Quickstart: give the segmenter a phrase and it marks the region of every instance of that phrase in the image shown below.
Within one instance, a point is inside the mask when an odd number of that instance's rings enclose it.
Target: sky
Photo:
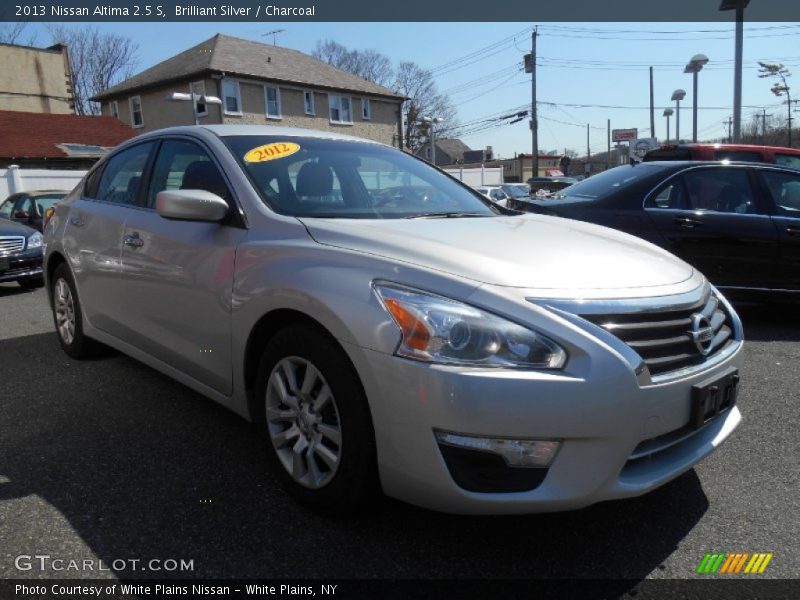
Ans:
[[[104,23],[71,25],[77,27],[89,26],[130,37],[139,44],[139,71],[219,33],[269,43],[274,39],[266,32],[282,29],[275,37],[278,45],[310,53],[318,40],[332,39],[350,48],[374,49],[388,56],[395,63],[411,60],[432,71],[438,88],[450,96],[468,133],[461,138],[474,149],[492,146],[496,156],[508,157],[531,150],[531,136],[527,119],[511,125],[498,124],[488,119],[531,108],[531,76],[522,71],[522,56],[530,51],[532,27],[537,26],[537,93],[539,104],[539,147],[542,152],[570,149],[585,156],[589,123],[589,146],[592,153],[606,151],[608,118],[612,128],[638,128],[640,137],[650,137],[649,96],[649,66],[654,66],[655,134],[662,142],[667,135],[663,108],[676,106],[670,99],[674,89],[682,88],[688,93],[681,105],[681,138],[691,139],[692,115],[692,76],[683,73],[683,67],[694,54],[704,53],[710,60],[698,77],[698,139],[714,139],[727,135],[726,119],[732,114],[734,69],[734,24],[730,23],[303,23],[247,23]],[[773,81],[758,78],[758,61],[779,62],[800,74],[800,24],[796,23],[744,23],[742,124],[764,108],[785,124],[787,106],[770,91]],[[27,33],[37,35],[41,44],[49,42],[45,24],[31,24]],[[675,116],[670,119],[670,139],[675,137]]]

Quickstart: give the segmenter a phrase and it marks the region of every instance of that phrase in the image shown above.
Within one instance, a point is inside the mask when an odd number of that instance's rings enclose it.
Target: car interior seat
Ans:
[[[204,190],[215,194],[224,199],[229,201],[229,196],[227,187],[219,171],[214,164],[206,160],[199,160],[189,164],[184,172],[180,189],[191,189]]]

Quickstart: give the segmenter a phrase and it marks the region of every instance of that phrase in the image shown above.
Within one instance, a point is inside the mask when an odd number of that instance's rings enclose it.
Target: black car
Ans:
[[[47,209],[53,207],[67,195],[68,191],[56,190],[44,190],[15,193],[8,197],[0,206],[0,218],[7,219],[32,227],[41,232],[45,213]]]
[[[800,299],[800,171],[766,164],[681,161],[677,162],[652,162],[617,167],[594,176],[544,200],[514,201],[512,208],[582,220],[614,228],[641,237],[677,255],[701,271],[715,284],[734,296],[752,295],[757,292],[768,292],[772,298],[777,292],[789,298]]]
[[[23,288],[34,288],[43,286],[42,263],[42,234],[34,229],[27,226],[8,221],[0,220],[0,282],[17,281]]]

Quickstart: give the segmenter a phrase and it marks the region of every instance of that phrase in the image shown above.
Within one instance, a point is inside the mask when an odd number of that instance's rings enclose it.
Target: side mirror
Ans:
[[[216,194],[203,190],[166,190],[158,193],[156,197],[156,211],[162,218],[178,220],[212,222],[219,222],[227,215],[229,208],[227,202]]]

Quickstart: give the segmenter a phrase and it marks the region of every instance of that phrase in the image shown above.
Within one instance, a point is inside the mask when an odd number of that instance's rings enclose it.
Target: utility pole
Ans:
[[[762,136],[766,137],[767,130],[766,125],[766,119],[768,115],[770,117],[774,115],[771,114],[767,115],[766,113],[766,109],[762,107]]]
[[[590,126],[588,122],[587,125],[587,157],[586,168],[587,174],[590,170]]]
[[[649,68],[650,98],[650,122],[651,138],[656,138],[655,126],[654,105],[654,91],[653,72],[653,68],[651,65]]]
[[[724,122],[727,125],[728,129],[728,139],[729,143],[732,143],[732,130],[733,118],[731,117],[730,116],[728,120]]]
[[[531,55],[530,64],[532,79],[531,122],[532,146],[532,177],[539,177],[538,145],[538,125],[537,102],[536,77],[536,39],[538,35],[538,28],[534,27],[531,38]]]
[[[607,119],[607,155],[606,168],[609,169],[611,168],[611,124],[610,119]]]

